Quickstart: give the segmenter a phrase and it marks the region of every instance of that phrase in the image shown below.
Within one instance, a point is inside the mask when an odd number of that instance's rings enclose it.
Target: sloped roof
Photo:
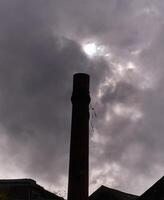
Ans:
[[[12,193],[12,187],[14,191],[14,193],[18,192],[18,189],[16,192],[16,187],[19,188],[20,192],[22,189],[22,187],[27,187],[31,188],[36,189],[43,194],[51,199],[61,200],[65,200],[61,197],[60,197],[53,193],[45,189],[41,186],[38,184],[37,183],[35,180],[31,179],[0,179],[0,190],[7,188],[10,188],[10,193]]]
[[[95,191],[91,196],[90,194],[89,200],[136,200],[138,196],[122,192],[121,191],[109,188],[102,185],[102,186]]]
[[[139,197],[138,196],[137,200],[163,200],[164,198],[164,177],[163,177],[160,179],[145,192]]]

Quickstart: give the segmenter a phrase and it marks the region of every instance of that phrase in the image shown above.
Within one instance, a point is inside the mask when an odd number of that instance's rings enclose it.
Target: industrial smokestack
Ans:
[[[72,103],[72,115],[71,134],[70,157],[69,170],[68,193],[68,200],[87,200],[88,198],[88,190],[89,168],[89,105],[90,101],[89,88],[89,74],[79,73],[74,75],[73,80],[73,91],[71,99]]]

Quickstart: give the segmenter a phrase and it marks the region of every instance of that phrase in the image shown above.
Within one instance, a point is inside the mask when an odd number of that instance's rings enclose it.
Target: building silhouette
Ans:
[[[119,191],[119,190],[112,189],[102,185],[101,187],[97,189],[94,193],[90,195],[89,200],[135,200],[139,197],[135,195],[134,195]]]
[[[89,105],[90,101],[89,90],[89,75],[87,74],[79,73],[74,75],[73,84],[73,92],[71,100],[72,102],[72,117],[71,134],[70,157],[69,173],[68,192],[68,200],[164,200],[164,177],[163,177],[147,190],[142,195],[138,196],[113,189],[103,186],[99,188],[92,194],[88,198],[88,178],[89,170],[88,163],[89,155],[88,157],[89,143]],[[64,199],[46,190],[31,179],[9,179],[7,180],[0,180],[0,200],[62,200]]]
[[[141,195],[139,196],[138,196],[131,194],[125,193],[121,191],[113,189],[103,186],[102,186],[98,189],[92,194],[90,195],[89,200],[164,200],[164,177],[163,177],[157,181],[157,182]]]
[[[151,187],[138,198],[137,200],[164,200],[164,177],[163,177],[160,179]]]
[[[4,180],[0,180],[0,200],[62,200],[64,199],[46,190],[42,187],[36,183],[37,182],[31,179],[6,179]]]
[[[53,193],[46,190],[42,187],[36,183],[37,182],[31,179],[6,179],[4,180],[0,180],[0,200],[65,200],[61,197],[60,197]],[[88,200],[163,200],[164,198],[164,177],[163,177],[155,183],[155,184],[142,194],[142,195],[138,196],[131,194],[126,193],[121,191],[109,188],[105,186],[102,186],[99,188],[88,197]]]

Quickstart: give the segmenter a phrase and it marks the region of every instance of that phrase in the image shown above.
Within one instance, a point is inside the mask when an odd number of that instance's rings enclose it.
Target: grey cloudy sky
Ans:
[[[96,112],[91,112],[91,122],[94,127],[90,134],[90,188],[91,192],[103,184],[117,189],[136,194],[140,194],[163,175],[164,165],[164,159],[163,155],[164,149],[164,94],[163,90],[164,80],[164,13],[164,2],[159,0],[57,0],[0,0],[0,7],[0,132],[0,166],[0,178],[16,178],[31,177],[47,188],[63,195],[67,192],[68,166],[71,113],[70,99],[72,88],[72,77],[74,73],[79,72],[89,73],[91,77],[91,86],[92,106]]]

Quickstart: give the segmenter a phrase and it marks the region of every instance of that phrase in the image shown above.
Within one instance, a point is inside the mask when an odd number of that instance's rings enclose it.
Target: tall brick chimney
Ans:
[[[89,163],[89,109],[90,98],[89,91],[89,74],[79,73],[74,75],[73,80],[73,91],[71,99],[72,103],[72,115],[71,134],[70,157],[69,170],[68,193],[68,200],[86,200],[88,199],[88,195]]]

